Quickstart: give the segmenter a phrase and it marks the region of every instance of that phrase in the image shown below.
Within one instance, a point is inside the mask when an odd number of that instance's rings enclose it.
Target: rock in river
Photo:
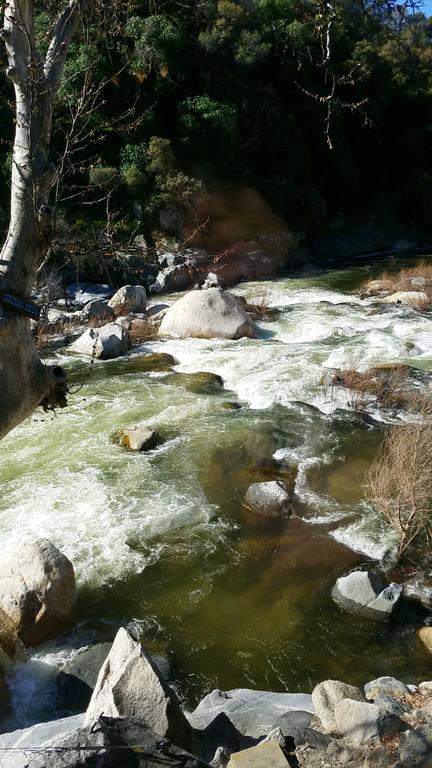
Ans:
[[[1,558],[0,567],[0,643],[8,650],[18,637],[27,646],[34,646],[59,634],[70,624],[74,616],[76,600],[76,587],[73,567],[70,561],[47,539],[37,539],[23,543]]]
[[[125,285],[119,289],[109,301],[108,304],[113,311],[116,317],[133,313],[138,313],[146,311],[147,297],[145,286],[139,285]]]
[[[163,679],[155,664],[144,650],[139,642],[135,641],[125,629],[121,628],[117,634],[111,650],[100,671],[96,686],[85,717],[85,725],[90,726],[97,722],[100,715],[116,718],[132,718],[153,729],[160,737],[168,739],[178,747],[189,749],[193,746],[194,738],[192,730],[181,710],[175,694]]]
[[[292,513],[293,509],[292,505],[293,497],[282,481],[269,481],[271,482],[254,483],[247,489],[245,499],[245,505],[254,511],[262,515],[270,517],[287,517]]]
[[[150,427],[146,426],[138,426],[134,427],[124,428],[119,432],[119,439],[121,444],[130,451],[143,451],[150,450],[156,446],[160,441],[160,437],[157,432]]]
[[[188,337],[238,339],[242,337],[254,337],[256,333],[256,326],[244,309],[240,305],[237,297],[219,288],[211,288],[203,291],[195,290],[189,292],[171,306],[162,320],[159,331],[160,336],[179,338]]]
[[[90,328],[86,331],[72,344],[68,347],[67,351],[72,354],[82,355],[94,358],[105,360],[116,358],[123,354],[127,351],[129,343],[129,336],[127,331],[119,323],[110,323],[96,329]]]
[[[332,590],[333,599],[348,610],[370,619],[379,620],[384,620],[390,617],[397,607],[402,594],[402,586],[395,583],[385,586],[380,576],[367,571],[356,571],[338,579]]]

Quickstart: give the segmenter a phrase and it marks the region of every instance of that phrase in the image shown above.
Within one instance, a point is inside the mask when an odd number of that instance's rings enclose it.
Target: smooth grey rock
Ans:
[[[337,729],[340,735],[352,743],[359,746],[371,741],[379,741],[385,737],[391,736],[407,727],[399,718],[383,711],[372,703],[344,699],[335,705],[335,717]]]
[[[37,747],[57,737],[66,735],[75,731],[82,727],[84,719],[84,713],[79,714],[51,721],[39,723],[30,727],[0,734],[0,748],[33,746]]]
[[[359,701],[366,701],[363,693],[357,688],[340,681],[334,680],[327,680],[318,684],[312,692],[312,699],[315,709],[315,714],[320,720],[325,730],[329,732],[334,732],[336,728],[335,710],[336,704],[344,699],[349,699]]]
[[[66,556],[62,553],[48,540],[41,538],[24,542],[2,556],[0,560],[0,643],[6,652],[14,647],[17,637],[27,646],[36,645],[61,633],[73,620],[76,604],[76,586],[73,566]]]
[[[96,298],[109,300],[113,295],[115,291],[110,285],[104,284],[82,283],[74,283],[66,287],[66,294],[68,301],[82,307],[90,301]]]
[[[67,349],[68,353],[87,356],[93,358],[105,360],[119,357],[127,351],[129,344],[129,337],[128,332],[117,323],[110,323],[96,329],[90,328],[86,331],[74,342]]]
[[[383,676],[366,683],[364,687],[365,695],[368,700],[373,700],[379,696],[384,695],[398,698],[407,694],[410,692],[408,687],[402,682],[391,676]]]
[[[293,497],[287,490],[284,483],[280,481],[268,481],[270,482],[254,483],[247,489],[245,499],[245,505],[261,515],[272,517],[288,517],[293,511],[292,501]]]
[[[286,712],[277,718],[273,724],[273,728],[278,728],[285,734],[289,733],[291,729],[298,728],[308,728],[310,725],[313,718],[313,713],[299,710],[293,710]]]
[[[194,290],[189,292],[171,306],[162,320],[159,330],[161,336],[180,338],[188,337],[238,339],[244,336],[252,337],[256,336],[256,326],[242,307],[235,296],[218,288],[210,288],[204,291]]]
[[[205,697],[194,711],[187,716],[193,728],[205,729],[220,712],[224,712],[242,734],[254,737],[265,735],[274,727],[280,717],[288,712],[296,710],[314,713],[314,708],[311,695],[305,694],[276,693],[246,689],[235,689],[225,692],[216,689]]]
[[[230,758],[230,752],[226,749],[222,747],[218,747],[213,758],[209,764],[211,768],[227,768]]]
[[[415,288],[422,288],[431,284],[430,280],[422,276],[415,276],[410,279],[410,284]]]
[[[402,594],[402,586],[395,583],[385,586],[380,576],[367,571],[356,571],[338,579],[332,590],[332,598],[347,610],[373,620],[384,620],[390,617],[397,607]]]
[[[131,313],[138,313],[146,311],[147,295],[145,287],[141,285],[125,285],[119,289],[109,301],[108,305],[113,311],[116,316],[127,315]]]
[[[160,736],[169,740],[177,746],[187,749],[192,748],[194,741],[193,734],[188,722],[182,712],[174,693],[163,679],[153,661],[144,650],[139,642],[135,641],[125,629],[121,628],[117,633],[110,652],[101,669],[85,718],[85,726],[91,726],[96,722],[101,714],[111,717],[133,717],[152,729]]]
[[[106,323],[111,322],[115,320],[115,314],[108,304],[107,300],[96,298],[87,303],[84,307],[80,315],[80,320],[84,323],[88,323],[94,321],[103,321]]]

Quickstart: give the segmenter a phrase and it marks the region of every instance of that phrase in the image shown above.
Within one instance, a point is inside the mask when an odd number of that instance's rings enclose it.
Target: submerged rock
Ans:
[[[395,583],[385,586],[380,576],[367,571],[356,571],[338,579],[332,590],[332,598],[349,611],[374,620],[384,620],[390,617],[397,607],[402,595],[402,587]]]
[[[73,712],[82,712],[89,704],[98,677],[99,671],[111,648],[111,642],[104,642],[82,649],[62,666],[56,680],[58,705],[59,709],[67,710]]]
[[[222,377],[214,373],[205,371],[202,371],[194,373],[186,373],[176,372],[163,380],[167,383],[178,383],[183,386],[189,391],[198,394],[213,394],[219,392],[223,386],[224,383]]]
[[[125,285],[119,289],[109,301],[108,305],[113,311],[116,317],[127,314],[144,312],[146,309],[147,299],[147,295],[145,287],[141,285]]]
[[[312,693],[312,699],[315,709],[315,714],[320,720],[325,731],[330,732],[335,732],[337,727],[335,715],[335,708],[337,703],[345,699],[360,701],[366,701],[363,693],[357,688],[341,681],[333,680],[327,680],[318,684],[314,689]]]
[[[245,505],[254,511],[262,515],[270,517],[288,517],[293,511],[292,501],[294,496],[287,490],[286,486],[282,481],[273,481],[253,484],[247,489],[245,499]]]
[[[74,617],[76,602],[76,587],[73,567],[70,561],[48,539],[38,539],[25,542],[2,557],[0,565],[0,643],[8,650],[18,637],[26,646],[33,646],[57,636],[70,624]]]
[[[94,692],[85,716],[85,726],[93,726],[102,714],[109,717],[133,718],[153,730],[161,737],[169,740],[178,747],[189,749],[194,745],[193,732],[181,709],[174,693],[165,682],[155,664],[144,650],[139,642],[135,641],[125,629],[121,628],[117,634],[110,652],[100,671]]]
[[[151,353],[131,358],[128,362],[128,372],[142,372],[144,373],[154,371],[170,371],[173,366],[177,364],[177,362],[173,356],[169,354],[160,352],[162,353]]]
[[[256,337],[256,326],[244,309],[240,305],[237,297],[219,288],[210,288],[204,291],[194,290],[189,292],[170,307],[162,320],[159,330],[161,336],[180,338],[188,337],[238,339],[245,336],[250,337]]]
[[[96,329],[90,328],[68,347],[67,351],[72,354],[87,356],[93,358],[105,360],[112,359],[120,356],[127,351],[129,344],[129,333],[117,323],[110,323]]]
[[[160,443],[161,439],[158,433],[150,427],[146,426],[139,426],[135,427],[123,428],[119,433],[119,438],[121,445],[127,449],[133,451],[145,451],[150,450]]]

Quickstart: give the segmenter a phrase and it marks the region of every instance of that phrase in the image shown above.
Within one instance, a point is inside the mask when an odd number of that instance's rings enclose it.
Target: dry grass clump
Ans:
[[[420,425],[408,425],[392,427],[386,432],[381,448],[368,473],[367,497],[376,509],[389,523],[397,535],[398,540],[397,555],[398,560],[415,545],[428,553],[432,551],[432,424],[430,420],[432,408],[429,402],[429,410],[424,414],[427,421]]]
[[[362,372],[350,368],[338,371],[332,376],[331,387],[340,386],[345,388],[349,391],[348,406],[356,410],[364,410],[372,404],[376,404],[383,408],[400,410],[407,409],[415,413],[423,409],[424,395],[414,390],[410,382],[411,374],[409,366],[401,364],[396,364],[391,366],[381,366],[373,367]]]
[[[158,326],[144,319],[140,320],[136,319],[131,321],[129,329],[129,337],[132,345],[138,345],[148,341],[154,340],[158,338]]]
[[[420,312],[430,312],[432,309],[432,264],[427,262],[420,262],[416,266],[404,268],[396,272],[385,271],[376,278],[367,280],[362,286],[361,290],[370,296],[385,296],[393,294],[397,292],[420,292],[425,294],[425,298],[416,298],[412,301],[408,302],[408,306]],[[419,284],[416,284],[416,278],[420,278]]]

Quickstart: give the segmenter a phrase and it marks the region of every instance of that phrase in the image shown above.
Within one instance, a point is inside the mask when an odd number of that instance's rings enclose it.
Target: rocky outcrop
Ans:
[[[366,701],[363,693],[357,688],[340,681],[332,680],[327,680],[318,684],[314,689],[312,693],[312,699],[315,709],[315,715],[320,720],[324,730],[331,733],[336,731],[337,727],[335,715],[335,708],[338,703],[344,699],[348,699],[356,701]]]
[[[104,360],[112,359],[120,356],[127,351],[129,344],[129,333],[118,323],[110,323],[96,329],[90,328],[87,330],[75,341],[67,348],[68,353],[78,355]]]
[[[76,587],[73,567],[70,561],[52,543],[45,539],[38,539],[23,543],[2,557],[0,564],[0,643],[8,650],[18,638],[25,646],[33,646],[58,635],[70,624],[74,617],[76,601]]]
[[[177,746],[187,749],[193,748],[194,740],[192,730],[181,710],[175,694],[163,679],[156,666],[138,642],[134,640],[125,629],[121,628],[117,634],[110,652],[101,669],[85,718],[85,725],[90,727],[96,723],[101,715],[116,718],[130,718],[141,722],[143,726],[153,729],[159,737],[167,739]]]
[[[117,317],[134,313],[140,313],[146,311],[147,295],[145,287],[140,285],[125,285],[119,289],[109,301],[108,305],[113,311],[115,316]]]
[[[119,439],[122,446],[131,451],[145,451],[150,450],[160,443],[161,439],[158,433],[150,427],[146,426],[137,426],[133,427],[123,428],[119,433]]]
[[[310,712],[314,711],[312,696],[305,694],[275,693],[245,689],[236,689],[225,692],[215,690],[203,699],[193,713],[188,716],[189,721],[194,728],[203,729],[207,727],[217,715],[222,712],[226,714],[238,730],[244,735],[256,737],[268,734],[283,715],[292,711]]]
[[[268,481],[270,482],[254,483],[246,490],[245,503],[246,506],[259,514],[269,517],[287,517],[293,513],[293,495],[288,491],[284,482],[280,481]]]
[[[393,677],[387,676],[383,676],[366,683],[364,687],[365,695],[368,700],[375,700],[380,696],[403,697],[410,694],[409,688],[402,682]]]
[[[379,575],[366,571],[355,571],[346,576],[339,578],[332,590],[332,598],[346,609],[352,612],[374,620],[380,621],[389,618],[397,608],[403,591],[401,586],[395,583],[385,586]]]
[[[240,305],[236,297],[218,288],[211,288],[204,291],[191,291],[172,305],[162,320],[159,331],[160,336],[179,338],[188,337],[238,339],[244,336],[254,337],[256,333],[256,328],[254,323]]]

